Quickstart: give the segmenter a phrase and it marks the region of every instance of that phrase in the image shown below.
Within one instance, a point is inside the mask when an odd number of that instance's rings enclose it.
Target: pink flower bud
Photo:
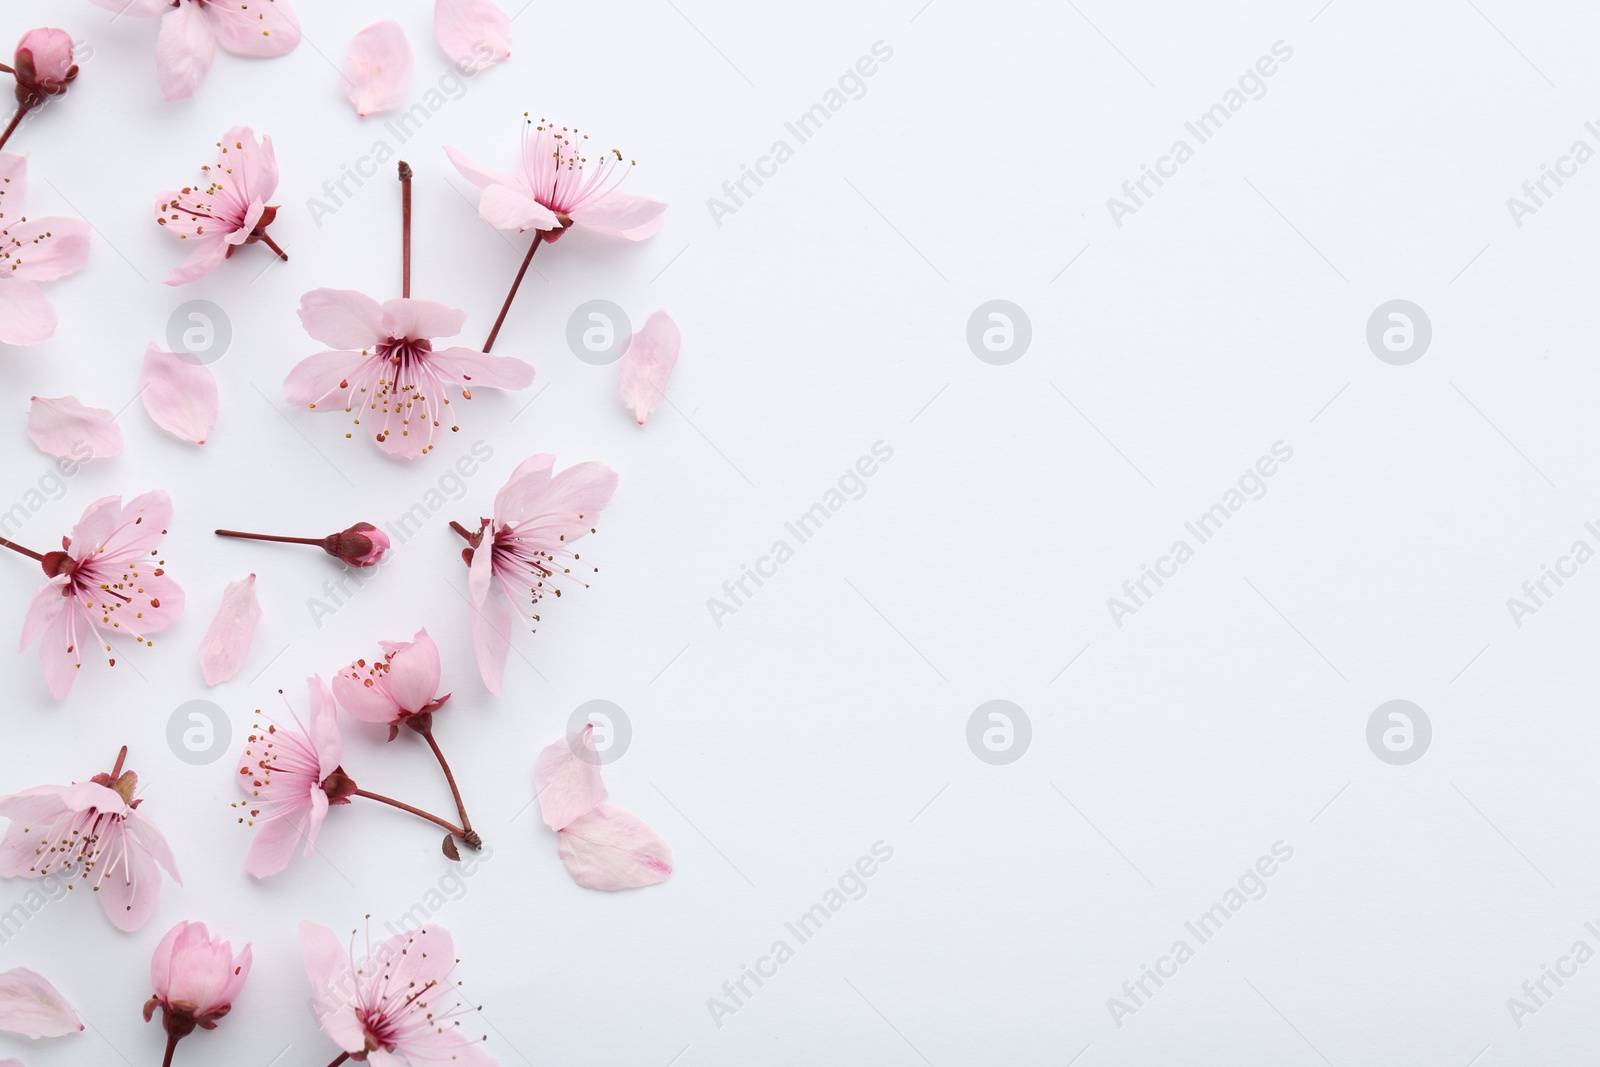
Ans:
[[[65,93],[69,85],[78,75],[72,39],[65,31],[53,28],[40,28],[26,32],[17,46],[14,61],[17,100],[28,106],[37,106],[46,97]]]
[[[345,530],[322,539],[321,546],[327,553],[354,567],[368,567],[378,564],[391,545],[387,534],[368,523],[360,522]]]
[[[149,1022],[158,1006],[162,1011],[165,1030],[175,1039],[187,1036],[197,1028],[214,1029],[218,1020],[229,1012],[248,976],[251,965],[251,950],[248,944],[236,957],[229,943],[210,936],[204,923],[180,922],[169,931],[156,948],[151,965],[153,995],[144,1008],[145,1021]]]

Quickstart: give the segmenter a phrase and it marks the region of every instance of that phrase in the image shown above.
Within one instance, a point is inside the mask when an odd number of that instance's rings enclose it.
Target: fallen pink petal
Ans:
[[[196,444],[205,444],[214,429],[218,413],[219,400],[216,379],[207,367],[189,362],[178,355],[151,344],[146,350],[140,383],[140,399],[147,413],[159,427],[177,439]]]
[[[561,830],[592,810],[606,800],[607,792],[601,780],[599,755],[593,741],[594,725],[590,724],[581,731],[558,740],[541,751],[535,763],[534,778],[536,793],[544,822],[553,830]]]
[[[87,407],[74,397],[45,398],[36,396],[31,398],[28,420],[28,434],[31,441],[45,454],[58,458],[108,458],[120,455],[123,449],[123,435],[113,412],[108,409]]]
[[[509,16],[490,0],[435,0],[434,23],[436,38],[441,49],[463,73],[472,74],[479,72],[509,57],[511,40]]]
[[[384,20],[364,29],[353,38],[346,51],[342,75],[343,89],[360,116],[396,109],[404,104],[410,88],[413,64],[411,49],[401,26],[393,20]]]
[[[664,882],[672,873],[673,857],[668,844],[637,816],[623,808],[601,804],[558,831],[560,855],[576,883],[587,888],[610,891],[644,887]]]
[[[201,642],[200,655],[203,676],[207,685],[217,685],[235,676],[248,656],[255,631],[262,614],[256,593],[256,574],[251,574],[245,579],[229,583],[224,591],[220,607]]]
[[[634,415],[638,424],[643,425],[665,396],[668,382],[678,360],[681,338],[677,325],[665,312],[656,311],[649,317],[644,326],[628,340],[620,360],[619,393],[624,404]]]
[[[84,1026],[74,1010],[59,991],[47,980],[35,972],[22,966],[0,973],[0,1031],[33,1039],[60,1037],[83,1030]]]
[[[0,219],[7,220],[0,230],[0,344],[35,345],[52,338],[58,325],[57,316],[38,283],[55,280],[78,271],[86,264],[89,252],[90,226],[80,219],[61,217],[33,217],[23,214],[27,193],[27,159],[20,155],[0,152]]]

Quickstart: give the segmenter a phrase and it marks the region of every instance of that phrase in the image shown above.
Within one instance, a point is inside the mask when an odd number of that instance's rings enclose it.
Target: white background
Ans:
[[[1600,162],[1588,164],[1519,229],[1505,203],[1599,118],[1598,16],[1581,5],[1452,0],[1270,4],[827,3],[774,7],[705,0],[531,4],[517,15],[512,60],[474,79],[403,148],[417,171],[416,294],[468,310],[468,342],[485,333],[524,248],[483,225],[442,147],[509,169],[523,111],[578,125],[640,162],[625,188],[672,203],[660,235],[640,246],[577,234],[543,251],[497,349],[537,365],[529,393],[479,393],[434,456],[391,462],[334,416],[286,410],[281,378],[315,347],[294,317],[299,294],[322,285],[398,296],[398,193],[385,172],[318,227],[306,202],[390,133],[347,105],[335,69],[351,35],[380,16],[401,19],[417,55],[414,97],[446,75],[425,2],[301,0],[306,43],[284,60],[219,58],[195,101],[164,106],[154,85],[154,25],[69,0],[12,0],[0,13],[0,40],[55,23],[94,47],[73,90],[12,142],[32,159],[32,214],[81,214],[98,231],[89,268],[48,288],[63,325],[50,344],[2,352],[0,504],[22,499],[49,466],[24,435],[28,396],[65,394],[118,410],[134,398],[142,351],[185,298],[214,300],[233,323],[215,439],[198,450],[161,435],[135,403],[122,414],[126,454],[90,465],[16,536],[47,549],[97,496],[168,488],[177,507],[164,556],[189,595],[189,614],[163,641],[84,670],[67,702],[49,700],[32,651],[0,658],[7,693],[0,790],[90,777],[124,744],[185,874],[145,930],[123,936],[80,894],[45,907],[0,953],[55,980],[91,1024],[78,1038],[0,1048],[37,1065],[160,1062],[161,1028],[140,1022],[150,949],[177,919],[199,919],[255,952],[255,973],[222,1029],[186,1040],[177,1062],[316,1067],[336,1053],[312,1022],[294,930],[301,919],[381,934],[451,873],[431,829],[360,804],[333,812],[314,856],[265,884],[247,878],[229,756],[196,768],[168,751],[167,719],[191,698],[221,704],[239,742],[258,708],[304,707],[304,679],[428,626],[455,697],[437,727],[493,855],[433,917],[455,934],[467,989],[502,1064],[1559,1064],[1585,1062],[1600,1043],[1600,962],[1589,962],[1519,1027],[1505,1003],[1600,921],[1600,729],[1592,717],[1599,562],[1516,627],[1505,603],[1598,519],[1594,295]],[[584,554],[601,568],[593,589],[551,603],[539,633],[518,635],[499,700],[475,676],[453,518],[475,520],[518,461],[538,451],[611,464],[622,482]],[[591,698],[626,708],[634,742],[605,773],[613,796],[673,843],[679,868],[664,886],[615,895],[574,887],[530,801],[532,757]],[[185,291],[159,284],[182,250],[151,218],[156,191],[191,181],[233,123],[273,135],[283,175],[274,234],[290,264],[255,246]],[[319,535],[357,520],[393,522],[479,440],[494,457],[372,583],[318,629],[306,604],[339,569],[314,550],[217,542],[215,525]],[[615,400],[616,369],[580,363],[564,341],[572,309],[595,298],[675,315],[685,343],[668,404],[641,430]],[[1115,626],[1105,603],[1280,440],[1294,457],[1139,613]],[[880,440],[894,458],[738,612],[715,626],[706,604]],[[1281,40],[1294,56],[1138,213],[1115,225],[1105,204]],[[894,56],[756,195],[717,225],[706,205],[880,40]],[[894,858],[721,1027],[706,1006],[879,840]],[[266,616],[240,677],[208,692],[194,654],[225,583],[255,571]],[[444,810],[449,800],[422,745],[350,727],[345,766],[360,783]],[[1402,297],[1432,319],[1433,345],[1410,366],[1380,362],[1364,338],[1374,308]],[[972,310],[997,297],[1026,309],[1034,341],[1014,364],[980,362],[965,342]],[[1019,762],[992,767],[967,748],[967,718],[991,698],[1025,708],[1033,742]],[[1393,767],[1367,747],[1368,716],[1391,698],[1425,708],[1434,738],[1421,760]],[[1294,855],[1207,945],[1184,930],[1279,840]],[[1196,956],[1119,1028],[1106,1002],[1182,937]],[[0,644],[15,643],[37,568],[18,556],[0,571]]]

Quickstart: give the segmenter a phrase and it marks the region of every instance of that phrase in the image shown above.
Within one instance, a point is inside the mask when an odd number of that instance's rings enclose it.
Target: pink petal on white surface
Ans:
[[[629,338],[620,361],[619,393],[624,404],[633,413],[639,425],[643,425],[662,400],[679,354],[681,335],[675,323],[665,312],[657,311],[650,316],[642,329]]]
[[[234,677],[247,658],[255,630],[261,618],[261,611],[255,590],[256,575],[252,573],[246,579],[230,583],[224,591],[219,609],[201,642],[200,657],[204,679],[208,685],[215,685]]]
[[[181,440],[203,445],[213,431],[218,411],[218,393],[215,378],[207,367],[191,363],[152,344],[147,349],[140,386],[140,397],[146,411],[159,427]]]
[[[211,29],[220,45],[232,54],[261,58],[282,56],[294,50],[302,39],[300,20],[288,0],[207,0],[205,7]]]
[[[19,967],[0,974],[0,1031],[21,1035],[32,1039],[61,1036],[83,1030],[84,1026],[63,996],[45,979],[33,971]]]
[[[577,224],[585,228],[635,241],[647,239],[659,230],[661,218],[667,207],[666,203],[647,197],[614,192],[598,200],[574,209],[572,217]]]
[[[34,396],[31,401],[28,423],[28,436],[43,453],[58,458],[87,458],[106,458],[120,455],[123,447],[122,433],[111,410],[86,407],[74,397],[45,398]]]
[[[40,288],[35,282],[0,277],[0,343],[21,346],[39,344],[54,336],[58,321],[58,317]]]
[[[463,72],[476,73],[510,56],[510,19],[497,5],[488,0],[436,0],[434,21],[436,37],[442,50]]]
[[[543,819],[550,828],[558,831],[568,826],[603,802],[608,795],[601,779],[599,757],[593,742],[593,723],[580,732],[563,737],[542,750],[537,758],[534,771],[536,791]]]
[[[487,187],[480,198],[480,217],[498,229],[513,232],[529,230],[554,230],[562,227],[555,213],[535,199],[519,186],[495,184]]]
[[[360,116],[399,108],[407,98],[412,76],[412,54],[402,27],[394,20],[383,20],[361,31],[349,43],[344,60],[343,81],[345,91]]]
[[[198,5],[181,4],[172,8],[162,17],[157,42],[157,79],[164,101],[173,102],[192,97],[207,74],[214,58],[216,38],[204,12]]]
[[[619,807],[601,804],[559,832],[560,854],[576,883],[587,888],[610,891],[644,887],[665,881],[671,875],[673,859],[670,847],[636,815]]]
[[[347,351],[358,351],[375,346],[389,337],[382,330],[384,308],[373,299],[355,291],[323,288],[308,292],[302,296],[298,313],[304,329],[310,336],[333,349]]]

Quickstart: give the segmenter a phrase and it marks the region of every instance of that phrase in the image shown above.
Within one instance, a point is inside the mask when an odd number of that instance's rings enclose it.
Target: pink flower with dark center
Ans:
[[[124,931],[138,930],[152,916],[160,897],[162,871],[181,884],[172,852],[160,830],[137,810],[143,801],[134,798],[138,776],[122,769],[128,748],[123,747],[110,774],[96,774],[90,781],[66,786],[42,786],[0,798],[0,815],[12,821],[0,843],[0,877],[42,878],[75,874],[78,883],[90,886],[113,925]]]
[[[105,497],[91,504],[58,551],[40,554],[0,538],[0,545],[39,561],[48,579],[30,605],[23,625],[21,648],[40,640],[40,659],[52,697],[63,699],[71,689],[82,663],[85,641],[103,648],[113,666],[111,636],[130,635],[140,644],[150,645],[149,636],[170,626],[184,611],[184,591],[166,574],[157,549],[172,515],[169,495],[159,490],[141,495],[124,507],[120,497]]]
[[[248,977],[253,957],[248,943],[236,957],[229,943],[211,936],[203,923],[184,922],[176,924],[156,947],[151,964],[152,996],[143,1007],[144,1020],[150,1022],[156,1009],[160,1007],[168,1039],[166,1062],[170,1064],[176,1043],[197,1029],[216,1029],[217,1021],[227,1015]]]
[[[592,529],[598,514],[614,493],[618,476],[606,466],[593,462],[579,463],[552,477],[554,457],[543,453],[522,462],[496,496],[493,518],[480,520],[480,528],[472,532],[457,523],[450,524],[470,545],[462,554],[470,568],[469,590],[473,613],[473,634],[480,674],[490,691],[498,695],[509,648],[513,613],[527,624],[540,620],[533,609],[548,592],[560,597],[563,585],[572,580],[570,563],[580,559],[571,546]]]
[[[259,827],[246,862],[246,872],[260,879],[283,871],[303,842],[305,855],[310,856],[330,805],[348,804],[356,786],[341,769],[342,744],[332,692],[319,676],[307,679],[310,698],[310,728],[302,728],[296,716],[294,729],[271,723],[249,735],[236,780],[251,800],[234,805],[249,810],[239,821]]]
[[[288,0],[90,0],[104,9],[136,17],[163,16],[157,43],[157,77],[164,101],[177,101],[192,97],[209,71],[217,45],[235,55],[264,58],[282,56],[294,50],[302,36],[299,20]]]
[[[39,106],[45,97],[64,94],[80,72],[74,60],[74,46],[71,36],[61,29],[41,28],[28,31],[20,40],[14,55],[14,71],[17,101],[27,107]]]
[[[449,694],[438,695],[441,673],[440,656],[436,645],[424,628],[409,642],[382,641],[383,658],[373,660],[359,659],[334,676],[333,690],[340,705],[346,712],[363,721],[389,727],[389,739],[393,741],[401,726],[407,726],[424,735],[431,729],[431,716],[449,700]]]
[[[483,1036],[473,1037],[462,1029],[462,1020],[478,1009],[463,1001],[459,981],[452,978],[457,961],[452,938],[446,930],[432,925],[398,935],[369,950],[359,965],[330,929],[305,921],[299,927],[299,939],[313,991],[313,1009],[322,1030],[349,1058],[383,1067],[497,1067],[497,1061],[482,1050]]]
[[[270,136],[258,141],[249,127],[235,127],[227,131],[220,142],[216,165],[203,167],[208,184],[160,193],[156,207],[157,222],[191,247],[190,257],[164,280],[174,286],[192,282],[210,273],[241,246],[261,241],[284,261],[289,257],[267,233],[267,227],[275,220],[278,208],[267,203],[276,191],[279,176]]]
[[[27,194],[27,162],[24,156],[0,152],[0,344],[35,345],[53,337],[58,319],[37,282],[59,279],[82,268],[88,259],[90,228],[83,220],[64,217],[29,218],[21,213]]]
[[[354,291],[321,289],[305,294],[298,312],[306,332],[332,349],[308,357],[291,370],[283,386],[288,403],[320,411],[344,410],[359,426],[366,418],[373,439],[385,453],[415,459],[433,450],[442,426],[458,432],[452,400],[471,400],[473,387],[520,390],[531,384],[535,372],[527,362],[461,347],[434,349],[434,339],[460,333],[466,314],[430,300],[403,298],[381,303]]]

